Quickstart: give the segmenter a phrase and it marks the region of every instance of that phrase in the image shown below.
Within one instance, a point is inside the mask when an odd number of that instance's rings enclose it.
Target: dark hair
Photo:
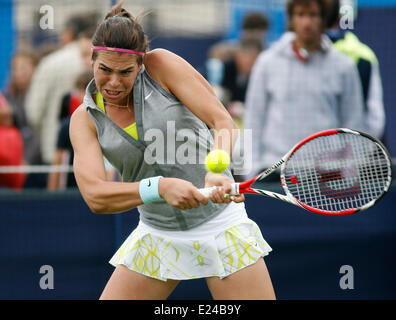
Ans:
[[[327,9],[327,16],[326,27],[329,28],[330,28],[337,24],[339,20],[340,2],[339,0],[325,0],[326,5]]]
[[[95,33],[96,29],[96,27],[92,28],[90,28],[83,31],[84,32],[79,33],[79,37],[77,38],[82,39],[92,39]]]
[[[243,21],[242,28],[243,30],[247,30],[258,29],[264,30],[268,29],[269,24],[267,19],[263,14],[259,13],[250,13],[245,16],[245,17]]]
[[[322,21],[322,28],[323,30],[326,26],[326,21],[327,23],[326,16],[326,6],[324,2],[324,0],[290,0],[287,5],[287,12],[289,20],[289,24],[288,29],[292,31],[292,27],[290,24],[291,19],[293,15],[295,7],[298,6],[308,6],[315,2],[318,4]]]
[[[65,28],[71,30],[74,39],[78,38],[79,34],[91,28],[96,27],[97,17],[97,13],[88,14],[79,14],[71,16],[66,22],[65,24]]]
[[[28,47],[23,47],[20,49],[14,54],[13,59],[17,58],[15,57],[20,57],[20,56],[29,58],[31,61],[33,66],[36,68],[39,62],[39,58],[32,48]]]
[[[34,69],[36,68],[39,62],[39,56],[30,48],[24,48],[19,49],[19,51],[14,54],[10,62],[13,64],[16,58],[20,57],[24,57],[29,59]],[[20,88],[17,85],[14,73],[12,71],[11,77],[9,81],[9,84],[8,89],[11,94],[17,94],[20,92]]]
[[[76,89],[85,89],[86,87],[94,76],[92,70],[85,70],[81,73],[80,73],[76,79],[74,84]]]
[[[93,46],[102,46],[118,48],[129,49],[141,52],[147,52],[149,49],[148,39],[142,27],[139,23],[137,18],[133,17],[129,12],[122,7],[124,1],[121,1],[113,7],[102,22],[97,28],[93,37]],[[142,64],[142,57],[137,55],[139,64]],[[98,52],[94,51],[93,56],[93,60],[95,60]]]

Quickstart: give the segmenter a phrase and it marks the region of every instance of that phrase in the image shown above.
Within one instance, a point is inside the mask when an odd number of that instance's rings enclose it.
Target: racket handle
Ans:
[[[217,188],[218,188],[217,186],[213,186],[211,187],[198,189],[199,192],[207,198],[210,196],[211,192]],[[239,195],[239,183],[235,183],[231,184],[231,193],[229,194],[225,194],[225,197],[227,197],[231,195]]]

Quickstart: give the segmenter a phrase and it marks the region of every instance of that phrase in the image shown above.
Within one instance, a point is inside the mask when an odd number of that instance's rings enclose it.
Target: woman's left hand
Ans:
[[[231,191],[231,184],[234,183],[232,180],[220,174],[213,173],[208,171],[205,177],[205,188],[208,187],[216,186],[220,187],[216,189],[210,194],[209,198],[212,202],[217,203],[229,203],[233,201],[237,203],[242,202],[245,200],[244,194],[227,197],[225,197],[225,194],[229,194]]]

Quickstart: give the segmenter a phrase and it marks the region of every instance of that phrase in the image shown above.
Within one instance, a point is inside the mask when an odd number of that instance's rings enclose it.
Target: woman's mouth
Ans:
[[[118,98],[120,95],[121,97],[122,91],[109,90],[105,89],[104,89],[106,96],[108,96],[110,98]]]

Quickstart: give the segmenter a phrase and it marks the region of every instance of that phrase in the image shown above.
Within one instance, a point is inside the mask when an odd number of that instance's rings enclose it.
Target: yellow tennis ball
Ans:
[[[229,154],[225,151],[223,150],[217,149],[210,152],[209,152],[207,156],[205,161],[206,167],[207,170],[216,173],[221,173],[226,170],[230,163],[230,158]]]

